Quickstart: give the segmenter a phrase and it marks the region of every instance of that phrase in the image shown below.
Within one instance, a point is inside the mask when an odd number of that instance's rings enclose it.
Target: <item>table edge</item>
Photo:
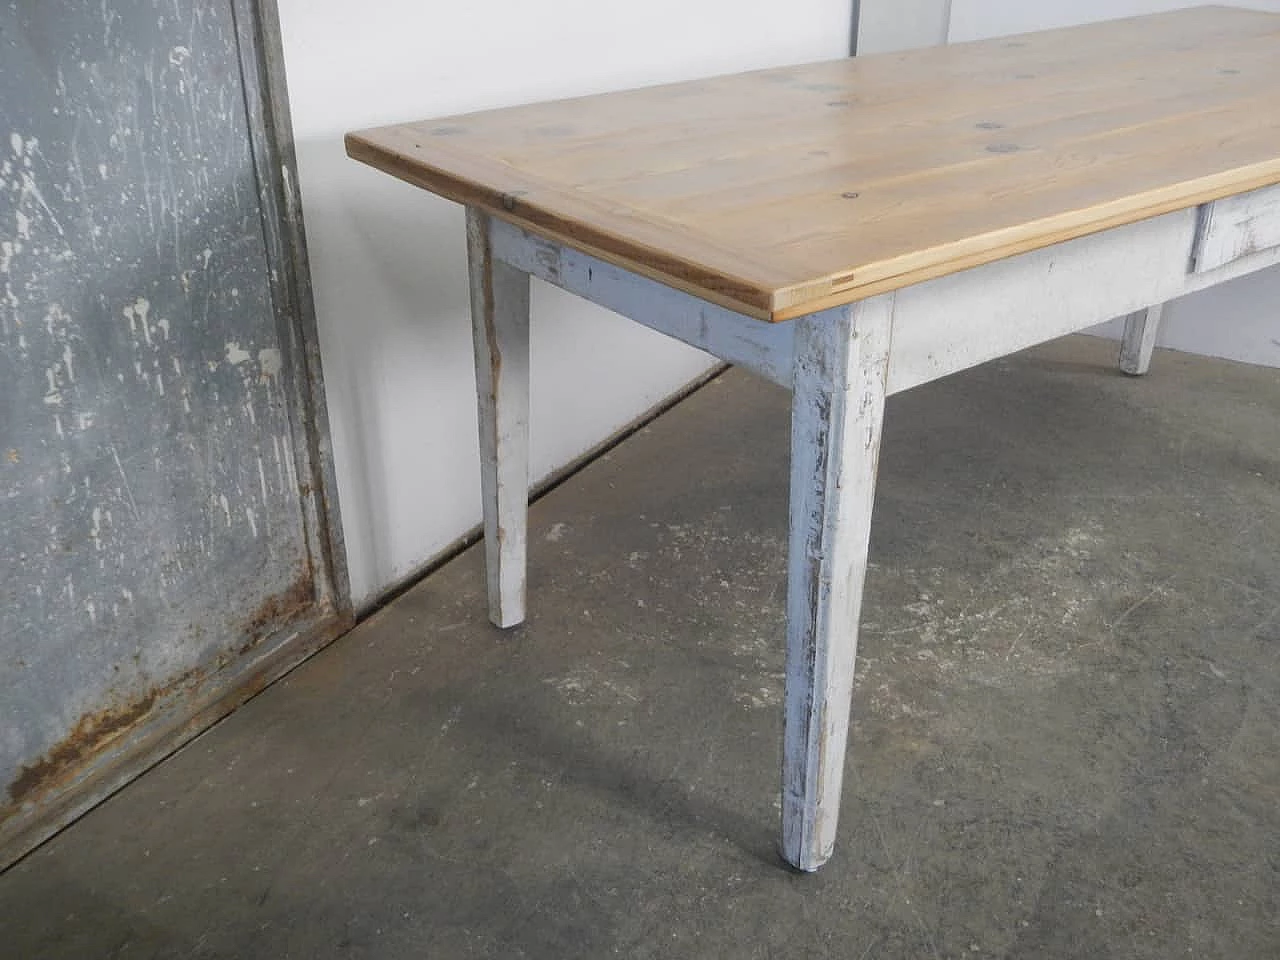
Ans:
[[[628,239],[546,209],[523,198],[516,190],[503,190],[417,159],[410,160],[390,148],[366,138],[369,134],[410,125],[396,124],[345,134],[344,143],[348,157],[441,197],[483,211],[538,236],[590,254],[618,266],[726,308],[757,319],[772,321],[776,292],[784,287],[757,284],[722,270],[704,267],[660,248]]]
[[[590,254],[618,266],[745,315],[771,322],[783,322],[1106,230],[1280,183],[1280,157],[1161,187],[1108,202],[964,238],[846,271],[795,283],[772,285],[757,283],[555,212],[524,199],[519,190],[504,190],[447,169],[401,155],[392,148],[369,139],[370,134],[410,125],[397,124],[347,133],[343,140],[349,157],[444,198],[479,209],[537,235]]]

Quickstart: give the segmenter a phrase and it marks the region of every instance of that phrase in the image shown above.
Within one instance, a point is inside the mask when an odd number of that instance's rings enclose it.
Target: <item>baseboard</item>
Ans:
[[[725,363],[717,363],[625,424],[601,441],[531,485],[530,502],[534,502],[608,452],[722,374],[732,365]],[[362,621],[378,611],[480,540],[482,536],[482,525],[475,525],[394,583],[357,608],[357,619]]]

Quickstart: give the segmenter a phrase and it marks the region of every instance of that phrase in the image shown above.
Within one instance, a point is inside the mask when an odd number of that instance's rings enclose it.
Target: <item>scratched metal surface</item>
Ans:
[[[236,657],[269,627],[312,599],[312,575],[289,417],[290,353],[277,334],[232,9],[230,2],[117,0],[0,3],[0,791],[0,825],[115,734],[140,720],[166,695]]]

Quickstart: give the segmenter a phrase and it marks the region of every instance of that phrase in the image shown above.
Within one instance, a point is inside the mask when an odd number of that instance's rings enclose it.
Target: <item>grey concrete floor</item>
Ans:
[[[1077,337],[904,394],[889,402],[839,850],[815,876],[790,873],[776,859],[789,400],[784,392],[734,371],[701,391],[541,500],[532,511],[531,622],[505,635],[485,623],[480,551],[470,550],[0,877],[0,953],[6,957],[501,958],[635,957],[1050,958],[1280,958],[1280,377],[1273,371],[1159,352],[1150,377],[1128,380],[1113,370],[1114,344]]]

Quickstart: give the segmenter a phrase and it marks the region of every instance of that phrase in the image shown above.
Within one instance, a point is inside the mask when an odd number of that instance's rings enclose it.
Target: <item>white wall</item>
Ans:
[[[348,129],[847,54],[850,0],[652,0],[622,4],[581,0],[430,2],[419,0],[279,0],[288,77],[345,536],[355,602],[360,606],[409,575],[480,521],[478,467],[462,212],[459,208],[346,159],[340,138]],[[539,479],[565,464],[707,369],[709,358],[539,283],[534,292],[532,474]]]
[[[951,43],[1169,10],[1199,4],[1193,0],[929,0],[862,0],[858,50],[862,53],[931,45],[938,42],[937,18],[950,16],[949,29],[943,32]],[[1179,350],[1280,367],[1280,269],[1272,269],[1173,302],[1165,312],[1159,343]],[[1280,0],[1232,0],[1233,5],[1280,12]],[[1090,331],[1117,338],[1119,324],[1111,323]]]
[[[857,31],[857,53],[863,55],[911,49],[944,44],[947,40],[950,0],[861,0],[859,5]]]
[[[1154,13],[1204,5],[1200,0],[1041,0],[1035,3],[1024,0],[942,0],[951,10],[948,38],[950,42],[958,42]],[[1231,0],[1226,5],[1268,11],[1280,11],[1280,3],[1275,0]]]

